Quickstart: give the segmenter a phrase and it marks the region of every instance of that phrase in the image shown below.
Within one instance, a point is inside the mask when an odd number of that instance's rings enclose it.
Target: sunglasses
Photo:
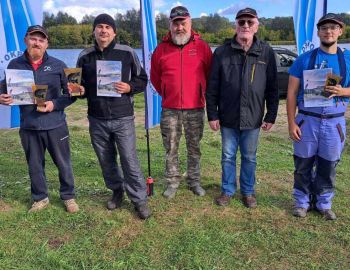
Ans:
[[[190,16],[188,11],[182,10],[177,10],[173,11],[170,15],[170,18],[172,18],[176,17],[181,16],[185,17]]]
[[[245,25],[247,22],[248,26],[249,27],[253,26],[255,22],[252,20],[245,20],[241,19],[243,20],[238,20],[237,22],[240,27],[246,26]]]

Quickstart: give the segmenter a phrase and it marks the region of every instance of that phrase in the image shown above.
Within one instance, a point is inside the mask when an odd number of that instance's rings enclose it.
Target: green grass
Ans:
[[[17,130],[0,130],[1,141],[0,148],[0,269],[350,269],[350,263],[350,179],[350,151],[347,143],[342,159],[337,169],[337,185],[333,208],[339,218],[333,222],[324,221],[319,214],[312,212],[304,220],[291,217],[293,174],[292,144],[287,138],[287,128],[283,117],[277,119],[280,127],[269,133],[261,133],[258,155],[257,188],[258,209],[247,210],[235,196],[228,208],[217,207],[212,200],[220,193],[221,168],[220,163],[221,151],[220,134],[212,132],[206,126],[202,144],[202,182],[208,194],[204,197],[195,197],[186,187],[184,180],[174,200],[167,201],[161,195],[164,185],[164,152],[158,126],[150,131],[152,175],[155,179],[155,195],[149,199],[154,214],[148,221],[141,221],[136,217],[131,203],[127,199],[122,209],[115,211],[106,211],[105,204],[111,193],[105,187],[96,157],[91,146],[87,127],[85,101],[78,101],[67,110],[70,131],[72,160],[78,199],[81,209],[79,213],[72,215],[67,214],[59,197],[58,172],[47,155],[46,171],[51,202],[49,208],[34,214],[26,213],[30,204],[30,184],[25,160]],[[137,148],[143,171],[147,177],[147,154],[145,132],[143,125],[143,96],[136,97],[137,125]],[[180,155],[182,173],[186,170],[186,148],[182,140]]]

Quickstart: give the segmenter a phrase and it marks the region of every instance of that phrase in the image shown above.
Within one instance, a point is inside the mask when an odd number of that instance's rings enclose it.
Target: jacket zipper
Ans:
[[[107,103],[106,106],[107,104],[106,108],[107,107],[109,112],[109,116],[111,116],[112,112],[112,111],[108,97],[105,101]],[[101,51],[101,60],[105,60],[104,55],[104,51]]]
[[[180,59],[181,63],[180,61],[181,73],[181,81],[180,79],[181,83],[180,91],[181,95],[181,109],[183,109],[183,47],[181,47],[180,50]]]

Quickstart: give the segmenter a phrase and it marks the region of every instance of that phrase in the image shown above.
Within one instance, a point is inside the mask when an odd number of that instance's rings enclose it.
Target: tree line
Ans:
[[[50,36],[50,47],[57,48],[81,48],[93,45],[92,27],[95,17],[91,15],[85,15],[79,24],[75,18],[66,13],[60,12],[56,15],[45,12],[44,15],[43,25],[47,28]],[[213,46],[223,44],[224,40],[233,36],[235,32],[234,27],[234,23],[216,13],[192,19],[192,24],[193,28],[196,32],[200,33],[203,39]],[[276,17],[274,18],[259,18],[259,30],[257,34],[260,39],[276,44],[295,44],[295,37],[292,17]],[[135,47],[141,47],[141,20],[140,11],[133,9],[123,14],[117,13],[114,17],[117,27],[117,42]],[[157,38],[160,43],[163,36],[167,34],[169,27],[168,15],[160,13],[156,18]],[[345,31],[340,41],[346,42],[350,42],[350,15],[342,13],[340,15],[346,24]]]

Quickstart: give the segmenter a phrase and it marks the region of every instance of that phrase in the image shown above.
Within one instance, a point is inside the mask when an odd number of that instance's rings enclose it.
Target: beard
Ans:
[[[176,34],[172,34],[172,40],[174,44],[179,45],[184,45],[190,40],[191,34],[191,33],[178,34],[174,33]]]
[[[336,41],[328,42],[321,41],[321,45],[328,48],[332,46],[336,43]]]

